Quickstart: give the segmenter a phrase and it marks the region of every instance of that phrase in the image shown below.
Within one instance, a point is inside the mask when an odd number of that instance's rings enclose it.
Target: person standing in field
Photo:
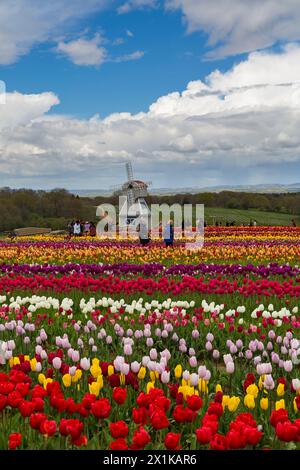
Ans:
[[[84,225],[84,233],[85,235],[89,235],[90,227],[90,222],[86,221]]]
[[[94,237],[96,236],[96,227],[94,223],[95,222],[90,222],[89,236]]]
[[[164,238],[165,246],[168,247],[172,247],[174,243],[174,223],[172,219],[170,219],[165,228],[164,233]]]
[[[79,220],[78,220],[74,223],[73,228],[73,232],[75,236],[80,236],[81,234],[81,225]]]
[[[145,219],[143,218],[142,218],[138,228],[139,238],[140,242],[143,247],[147,245],[150,241],[148,226]]]

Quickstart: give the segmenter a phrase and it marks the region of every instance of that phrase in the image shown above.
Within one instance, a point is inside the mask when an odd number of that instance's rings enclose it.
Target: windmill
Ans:
[[[127,180],[122,186],[114,188],[114,196],[126,196],[127,204],[127,225],[134,224],[135,220],[140,216],[143,216],[149,218],[150,214],[150,211],[145,199],[148,195],[148,188],[151,184],[151,182],[145,182],[140,180],[134,179],[132,166],[131,162],[127,162],[126,164]],[[122,212],[122,208],[120,206],[120,212]]]

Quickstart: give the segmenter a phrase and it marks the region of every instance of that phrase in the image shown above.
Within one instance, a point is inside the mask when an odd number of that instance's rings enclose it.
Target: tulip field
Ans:
[[[147,247],[141,247],[138,241],[101,239],[80,237],[70,240],[60,237],[43,236],[0,241],[0,449],[87,450],[169,450],[300,449],[300,227],[207,227],[203,249],[196,251],[188,250],[183,241],[175,241],[174,247],[165,248],[161,240],[152,240]]]

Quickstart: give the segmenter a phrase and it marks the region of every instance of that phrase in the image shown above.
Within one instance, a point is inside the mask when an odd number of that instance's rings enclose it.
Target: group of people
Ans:
[[[163,237],[164,241],[166,247],[172,247],[174,243],[174,223],[173,219],[170,219],[164,228],[165,229],[163,229],[161,224],[159,228],[163,233]],[[149,229],[147,224],[145,220],[142,219],[137,229],[139,235],[139,239],[142,246],[147,246],[151,240],[150,238]]]
[[[92,236],[92,237],[96,236],[96,227],[94,223],[92,222],[86,221],[74,220],[69,223],[68,228],[68,232],[70,237],[75,236],[75,237],[86,236]]]

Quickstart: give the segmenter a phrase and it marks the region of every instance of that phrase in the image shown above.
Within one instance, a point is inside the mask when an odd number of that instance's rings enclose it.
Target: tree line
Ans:
[[[50,191],[2,188],[0,192],[0,231],[9,231],[16,228],[29,226],[48,227],[56,230],[65,229],[70,220],[77,219],[96,222],[96,207],[100,204],[105,203],[118,204],[117,196],[103,197],[82,197],[76,196],[64,189],[55,189]],[[296,215],[300,215],[300,193],[268,194],[223,191],[219,193],[178,194],[170,195],[149,195],[148,204],[160,204],[165,203],[171,205],[175,203],[184,204],[203,204],[207,207],[214,207],[245,210],[251,209]]]

